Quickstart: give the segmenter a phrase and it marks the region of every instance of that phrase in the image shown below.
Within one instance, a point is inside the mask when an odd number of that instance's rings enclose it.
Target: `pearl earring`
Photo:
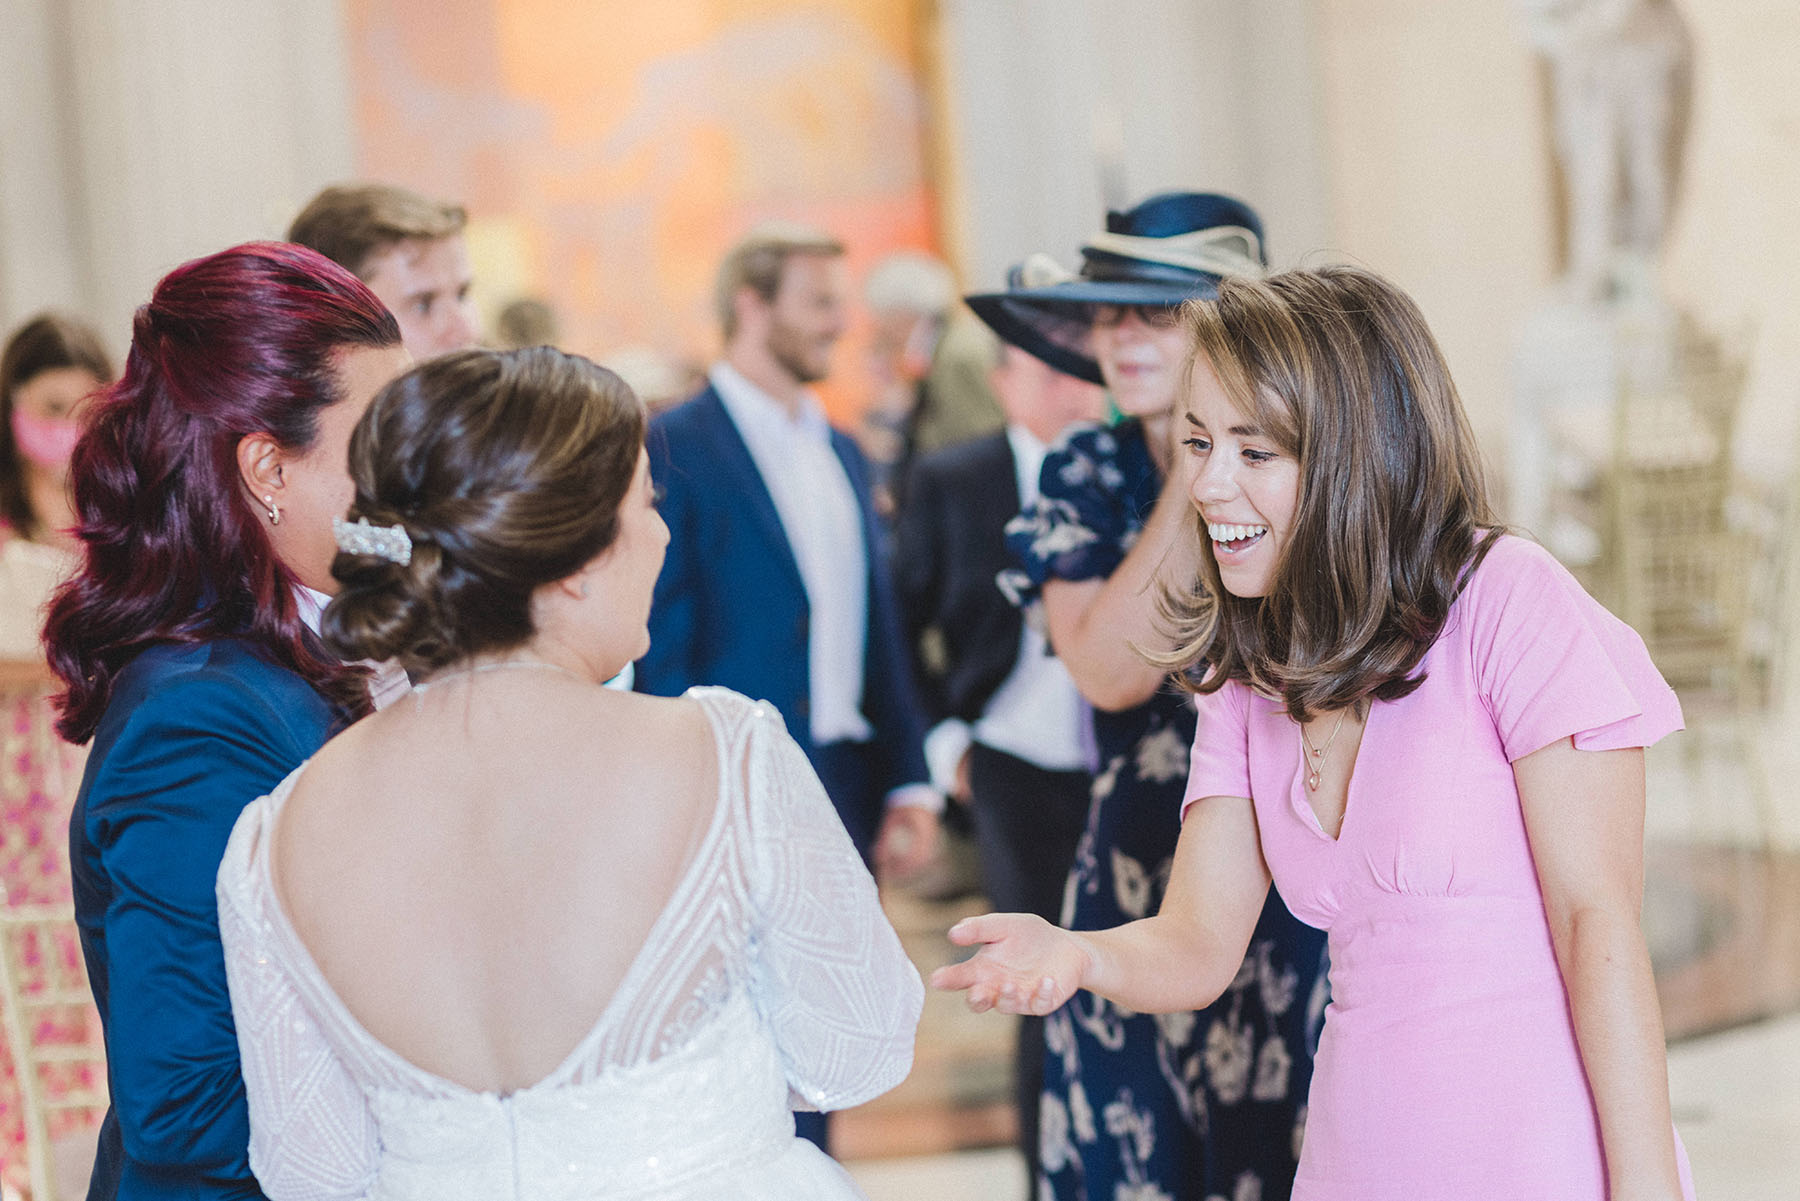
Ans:
[[[280,525],[280,512],[274,501],[272,493],[264,496],[263,500],[271,525]]]

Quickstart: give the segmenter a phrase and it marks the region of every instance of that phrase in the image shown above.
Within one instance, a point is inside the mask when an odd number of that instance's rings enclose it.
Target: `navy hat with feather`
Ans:
[[[1191,299],[1215,296],[1220,278],[1233,275],[1262,276],[1267,263],[1261,220],[1247,204],[1217,193],[1161,193],[1124,212],[1108,212],[1105,231],[1092,237],[1081,249],[1083,262],[1079,273],[1071,276],[1045,255],[1035,255],[1010,271],[1007,291],[967,296],[967,304],[1001,338],[1060,370],[1095,383],[1105,383],[1088,345],[1094,304],[1175,306]]]

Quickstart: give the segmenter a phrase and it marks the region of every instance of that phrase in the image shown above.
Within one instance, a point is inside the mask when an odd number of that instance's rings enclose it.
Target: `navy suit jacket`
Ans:
[[[222,640],[190,646],[163,645],[146,650],[123,669],[96,732],[70,826],[70,848],[76,919],[106,1042],[111,1102],[102,1130],[88,1201],[164,1201],[263,1197],[248,1164],[248,1113],[218,927],[214,882],[232,826],[247,803],[273,788],[324,743],[337,724],[337,713],[300,677],[268,660],[247,642]]]
[[[661,509],[672,535],[656,590],[650,623],[651,649],[636,665],[637,690],[671,697],[699,684],[722,685],[774,705],[810,759],[816,754],[810,735],[809,605],[802,578],[772,498],[751,454],[716,391],[709,387],[693,400],[657,416],[651,423],[648,445],[654,479],[664,491]],[[831,797],[851,832],[875,830],[888,791],[928,779],[922,751],[923,731],[870,491],[868,465],[850,438],[834,430],[831,441],[857,496],[868,566],[868,613],[862,710],[873,729],[874,766],[866,795]]]

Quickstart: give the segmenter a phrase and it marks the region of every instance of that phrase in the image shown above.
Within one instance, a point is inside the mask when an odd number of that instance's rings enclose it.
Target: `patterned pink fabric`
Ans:
[[[0,901],[14,905],[65,904],[71,899],[67,827],[86,752],[62,742],[53,729],[54,713],[48,701],[51,684],[47,682],[0,689]],[[11,1050],[0,1027],[0,1181],[22,1190],[28,1183],[23,1151],[24,1129]],[[26,947],[27,989],[44,986],[45,953],[59,956],[65,970],[56,975],[65,980],[80,958],[73,926],[54,948]],[[99,1017],[90,1009],[75,1020],[45,1024],[39,1035],[49,1042],[99,1042]],[[86,1072],[48,1075],[47,1088],[53,1097],[75,1086],[93,1083]],[[51,1121],[52,1138],[90,1122],[90,1117],[71,1112]],[[0,620],[15,623],[36,620],[32,613],[8,612]],[[0,527],[0,550],[11,536]]]

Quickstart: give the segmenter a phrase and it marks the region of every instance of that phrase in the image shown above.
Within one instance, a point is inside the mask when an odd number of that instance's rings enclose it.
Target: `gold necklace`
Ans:
[[[1307,770],[1307,786],[1315,793],[1321,785],[1323,761],[1338,735],[1348,712],[1348,708],[1340,711],[1339,717],[1323,746],[1314,748],[1307,737],[1305,724],[1296,724],[1303,750],[1303,763]]]

